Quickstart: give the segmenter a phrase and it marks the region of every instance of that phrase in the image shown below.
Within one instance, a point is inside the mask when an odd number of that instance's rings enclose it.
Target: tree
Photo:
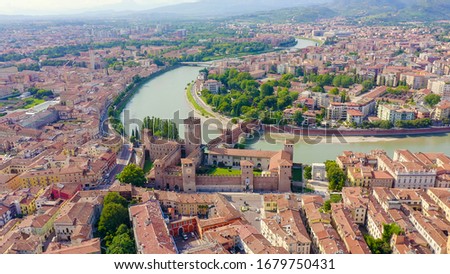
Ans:
[[[433,107],[438,104],[441,100],[441,97],[439,95],[431,93],[431,94],[426,95],[424,98],[424,102],[431,107]]]
[[[314,87],[313,86],[312,91],[315,92],[320,93],[324,93],[325,91],[325,90],[322,86],[318,85]]]
[[[339,93],[339,89],[335,87],[331,89],[330,88],[329,93],[331,95],[338,95]]]
[[[260,96],[263,97],[270,96],[274,94],[274,90],[273,85],[272,85],[268,83],[265,83],[260,86]]]
[[[304,178],[308,180],[311,180],[312,178],[312,167],[310,166],[304,166]]]
[[[303,116],[301,111],[296,111],[293,115],[293,120],[297,126],[301,126],[304,120]]]
[[[125,167],[121,173],[117,175],[117,179],[122,183],[127,183],[140,187],[144,186],[147,181],[144,171],[139,167],[134,164],[130,164]]]
[[[373,82],[369,80],[366,80],[362,82],[363,90],[363,92],[366,92],[373,88]]]
[[[119,204],[125,207],[129,206],[128,205],[128,201],[119,194],[116,192],[109,192],[105,197],[103,203],[104,206],[110,204],[114,203]]]
[[[335,161],[326,161],[325,164],[326,171],[327,173],[327,177],[329,181],[329,190],[334,191],[341,191],[345,184],[346,179],[346,175],[345,174]]]
[[[106,254],[136,254],[135,244],[128,233],[122,233],[114,237],[111,243],[107,248]]]
[[[114,234],[121,224],[128,224],[128,211],[125,207],[120,204],[111,203],[105,205],[102,211],[99,222],[98,228],[100,233],[104,234],[102,235]]]
[[[395,223],[390,223],[392,224],[385,224],[383,225],[383,229],[382,240],[388,243],[389,243],[391,239],[394,234],[398,235],[403,233],[403,232],[400,226]]]
[[[329,212],[331,209],[331,202],[330,200],[326,200],[322,206],[321,208],[323,212]]]
[[[392,248],[391,250],[390,243],[391,239],[394,234],[398,235],[403,234],[403,232],[399,225],[398,226],[395,222],[390,224],[383,224],[383,233],[381,239],[376,239],[369,235],[365,235],[364,238],[368,246],[373,254],[391,254],[392,252]]]

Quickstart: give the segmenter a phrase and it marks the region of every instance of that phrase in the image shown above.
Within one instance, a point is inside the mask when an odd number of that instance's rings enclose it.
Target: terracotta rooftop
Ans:
[[[169,233],[162,215],[162,212],[158,201],[149,201],[140,205],[136,205],[129,208],[129,212],[133,223],[133,227],[137,249],[143,254],[174,254],[178,253],[177,249],[173,240]]]

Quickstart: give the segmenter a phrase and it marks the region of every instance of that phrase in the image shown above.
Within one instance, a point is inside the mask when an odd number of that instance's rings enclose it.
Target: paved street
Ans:
[[[260,211],[262,207],[263,203],[263,197],[261,194],[247,193],[222,193],[233,206],[240,211],[241,211],[247,221],[248,221],[256,228],[260,231],[261,228],[260,223],[261,214]],[[241,209],[244,206],[248,206],[249,210],[242,212]]]

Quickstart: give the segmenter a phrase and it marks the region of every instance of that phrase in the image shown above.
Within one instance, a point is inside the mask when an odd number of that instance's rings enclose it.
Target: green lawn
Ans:
[[[147,173],[151,171],[149,170],[151,170],[153,166],[153,162],[147,159],[144,164],[144,169],[143,167],[144,173]]]
[[[43,99],[30,98],[26,98],[24,101],[26,104],[21,108],[26,109],[28,109],[45,102],[45,100]]]
[[[302,175],[303,171],[302,169],[294,169],[293,167],[292,172],[292,180],[297,182],[301,182],[303,177]]]
[[[213,117],[215,116],[207,111],[197,103],[193,97],[192,93],[191,92],[191,86],[190,84],[187,88],[187,96],[188,100],[193,106],[196,110],[200,112],[202,116],[209,117]]]
[[[215,167],[202,167],[198,172],[198,174],[211,175],[217,176],[234,175],[241,175],[241,170],[225,168]]]

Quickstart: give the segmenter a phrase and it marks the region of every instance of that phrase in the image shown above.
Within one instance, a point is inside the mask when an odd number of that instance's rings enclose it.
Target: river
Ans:
[[[323,162],[329,159],[334,159],[344,151],[349,150],[357,152],[369,152],[374,149],[384,149],[392,156],[394,150],[399,149],[408,149],[414,152],[443,152],[450,155],[450,134],[441,134],[443,135],[420,136],[397,138],[393,137],[383,138],[355,137],[345,137],[345,141],[334,139],[326,139],[316,144],[302,140],[295,143],[294,161],[308,164],[318,162]],[[128,103],[125,109],[121,116],[124,122],[124,112],[128,112],[128,119],[136,119],[136,121],[142,121],[145,116],[152,116],[173,119],[178,111],[180,119],[187,117],[192,108],[186,98],[185,93],[185,88],[187,84],[194,80],[201,68],[184,66],[170,71],[147,82],[140,89]],[[248,144],[248,147],[255,149],[272,150],[278,150],[282,148],[282,141],[280,136],[277,136],[278,141],[274,142],[268,142],[262,139],[257,142],[252,144]],[[301,47],[297,43],[297,48],[315,45],[315,42],[307,40],[301,40]],[[181,138],[183,138],[184,127],[179,129]],[[138,124],[132,124],[127,130],[135,128]],[[213,138],[216,134],[212,134],[209,138]],[[207,141],[204,135],[204,141]]]

